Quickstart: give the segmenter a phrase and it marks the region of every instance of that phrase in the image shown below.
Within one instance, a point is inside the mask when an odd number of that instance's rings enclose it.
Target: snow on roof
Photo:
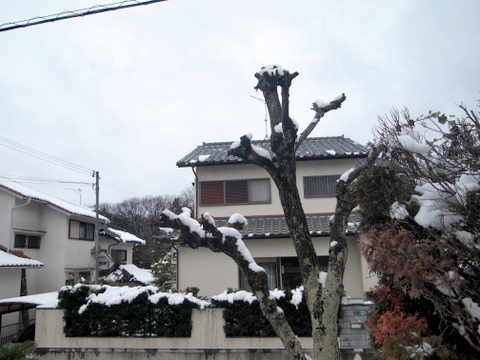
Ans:
[[[17,255],[0,250],[0,268],[39,268],[45,265],[39,261],[24,257],[18,256]]]
[[[350,139],[342,136],[335,137],[314,137],[305,139],[298,149],[296,153],[297,160],[322,160],[346,158],[367,158],[369,151],[365,146],[361,145]],[[233,164],[241,164],[247,162],[235,156],[227,155],[230,149],[240,145],[240,141],[232,142],[203,143],[177,162],[177,167],[192,167],[208,165]],[[275,155],[271,152],[269,140],[252,140],[252,146],[256,152],[265,157],[271,158]]]
[[[147,285],[153,283],[155,279],[151,271],[147,269],[144,269],[140,268],[133,264],[124,264],[126,265],[121,265],[120,268],[126,271],[134,277],[131,280],[140,282]]]
[[[5,303],[22,303],[35,304],[43,308],[56,308],[58,304],[58,292],[56,291],[54,292],[42,293],[38,294],[23,296],[11,298],[3,299],[0,300],[0,304]]]
[[[136,242],[145,245],[146,241],[142,239],[141,239],[134,235],[128,232],[112,228],[109,227],[107,230],[107,234],[115,238],[117,241],[126,243],[127,242]]]
[[[44,203],[53,209],[64,213],[84,216],[92,218],[96,217],[95,211],[93,209],[79,205],[72,204],[68,202],[42,193],[24,185],[13,181],[7,181],[0,181],[0,189],[17,197],[27,199],[29,198],[33,201]],[[109,222],[109,219],[101,215],[98,217],[105,222]]]

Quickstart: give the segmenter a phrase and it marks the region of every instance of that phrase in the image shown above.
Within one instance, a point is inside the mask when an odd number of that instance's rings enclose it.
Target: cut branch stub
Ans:
[[[275,65],[271,67],[262,67],[261,71],[255,73],[255,77],[259,80],[255,88],[256,90],[259,89],[263,91],[270,91],[278,86],[285,87],[290,87],[292,80],[300,74],[297,72],[291,73],[287,70],[280,67],[280,66]]]

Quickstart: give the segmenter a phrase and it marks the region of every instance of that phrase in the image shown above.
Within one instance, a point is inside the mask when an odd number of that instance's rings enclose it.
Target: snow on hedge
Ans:
[[[211,304],[206,301],[198,299],[191,293],[180,293],[160,292],[157,287],[151,286],[145,286],[129,287],[127,286],[117,287],[105,285],[101,286],[90,286],[91,290],[102,291],[104,292],[92,293],[87,297],[87,303],[80,307],[78,313],[82,314],[88,307],[92,303],[105,305],[109,307],[114,305],[118,305],[124,302],[131,302],[140,295],[145,292],[149,293],[148,300],[152,303],[156,305],[161,298],[167,298],[169,305],[176,305],[181,304],[186,300],[197,305],[202,309],[207,307]],[[75,287],[65,287],[61,290],[66,290],[75,289]]]

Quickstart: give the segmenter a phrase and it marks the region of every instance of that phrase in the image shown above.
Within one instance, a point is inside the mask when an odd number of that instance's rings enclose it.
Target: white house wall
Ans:
[[[42,230],[42,211],[45,205],[32,201],[28,204],[26,200],[20,199],[16,199],[15,206],[19,207],[15,209],[13,213],[14,219],[14,226],[15,228],[31,230]]]
[[[338,159],[336,160],[308,161],[301,161],[297,162],[297,185],[302,201],[303,208],[306,213],[330,213],[335,211],[336,201],[335,197],[321,198],[304,198],[304,186],[303,177],[308,176],[342,175],[344,173],[355,166],[355,159]]]
[[[235,213],[240,213],[245,216],[253,215],[282,214],[282,209],[276,188],[272,180],[270,179],[271,196],[272,202],[267,204],[227,205],[214,205],[202,206],[199,203],[198,212],[199,215],[208,211],[213,217],[228,217]],[[197,167],[197,173],[199,181],[241,180],[248,179],[270,178],[266,171],[256,166],[247,164],[245,165],[231,165],[219,166]]]
[[[303,182],[303,176],[340,175],[355,166],[355,159],[338,159],[336,160],[306,161],[297,161],[297,184],[305,212],[310,214],[317,213],[329,213],[335,210],[336,201],[334,197],[326,198],[303,198],[304,191]],[[271,203],[265,204],[229,205],[218,205],[198,206],[198,214],[209,212],[215,217],[227,217],[235,213],[240,213],[245,216],[260,215],[274,215],[283,214],[277,188],[271,179]],[[239,180],[265,178],[270,178],[265,170],[254,165],[248,164],[236,165],[210,166],[196,168],[198,179],[200,181]]]
[[[15,198],[12,196],[0,191],[0,245],[10,248],[11,231],[11,209],[15,204]]]
[[[0,299],[2,299],[20,296],[20,292],[21,268],[0,268]],[[32,269],[32,273],[35,269]]]
[[[65,285],[65,275],[63,269],[65,262],[68,261],[63,242],[67,240],[68,232],[68,220],[66,216],[51,209],[44,205],[40,211],[42,220],[40,228],[31,230],[37,230],[46,231],[41,240],[40,249],[22,249],[25,254],[44,263],[44,267],[35,272],[28,272],[27,276],[28,284],[28,293],[31,294],[54,291]],[[80,254],[75,254],[75,257],[80,256]]]
[[[235,262],[222,253],[215,253],[206,249],[192,249],[181,247],[179,251],[178,272],[179,290],[194,286],[200,288],[200,295],[210,297],[222,293],[226,288],[239,288],[239,270]],[[356,244],[356,237],[348,237],[349,256],[345,272],[344,284],[347,297],[359,298],[363,297],[365,292],[364,283],[368,276],[367,269],[363,267],[362,260]],[[274,238],[270,239],[260,239],[244,240],[254,258],[271,258],[295,256],[291,239],[285,238],[279,239]],[[329,251],[330,237],[318,237],[313,239],[318,256],[327,256]]]

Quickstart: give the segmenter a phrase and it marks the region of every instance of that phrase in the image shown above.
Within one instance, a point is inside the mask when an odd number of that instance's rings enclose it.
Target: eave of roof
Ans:
[[[280,238],[286,238],[290,237],[288,228],[285,217],[281,215],[277,215],[275,216],[262,216],[246,217],[248,224],[240,232],[244,239],[257,239]],[[330,224],[333,214],[306,214],[309,231],[312,237],[330,236]],[[359,221],[359,213],[353,213],[349,216],[346,234],[349,235],[354,235],[358,234],[358,230],[357,226]],[[216,227],[226,226],[228,219],[226,218],[215,219]]]
[[[26,256],[20,256],[0,249],[0,268],[40,268],[44,266],[42,262],[32,259]]]
[[[146,242],[146,241],[137,237],[137,236],[128,232],[109,227],[102,230],[101,234],[103,235],[110,238],[115,240],[116,241],[126,243],[139,243],[145,246]]]

